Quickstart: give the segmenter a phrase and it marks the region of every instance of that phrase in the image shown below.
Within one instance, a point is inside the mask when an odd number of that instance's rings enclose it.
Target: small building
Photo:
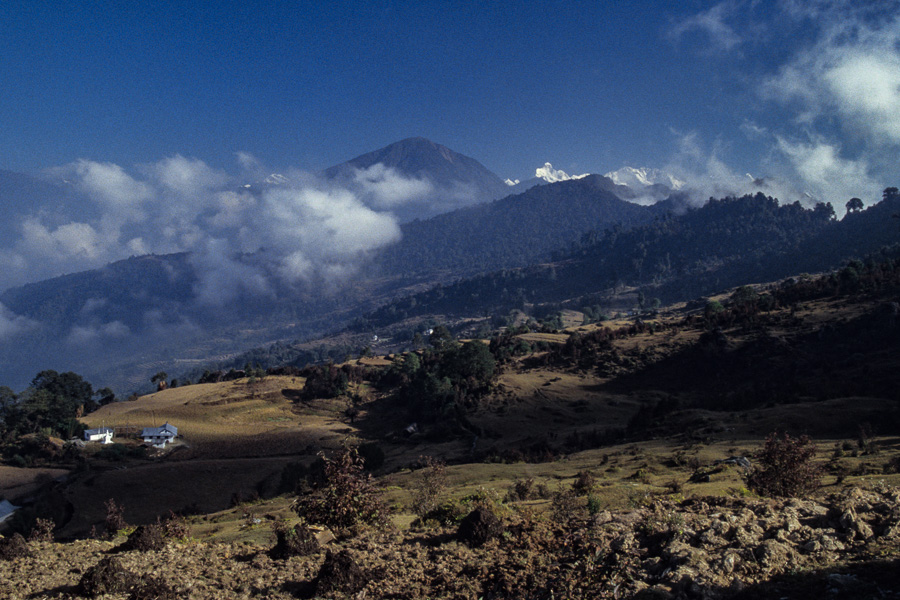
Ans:
[[[88,429],[84,431],[84,440],[90,442],[100,442],[104,444],[108,444],[112,443],[112,439],[115,431],[111,428],[105,427],[94,429]]]
[[[163,448],[177,437],[177,428],[167,422],[163,426],[159,427],[144,428],[141,434],[144,442],[151,444],[155,447],[159,448]]]

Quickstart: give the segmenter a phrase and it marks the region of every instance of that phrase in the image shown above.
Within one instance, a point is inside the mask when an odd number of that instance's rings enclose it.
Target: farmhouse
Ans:
[[[177,427],[173,426],[166,422],[163,426],[159,427],[144,428],[141,435],[145,443],[149,443],[158,448],[164,448],[166,444],[173,441],[177,436]]]
[[[111,444],[114,433],[114,429],[104,427],[95,429],[88,429],[84,431],[84,440],[87,441],[97,442],[98,441],[104,444]]]

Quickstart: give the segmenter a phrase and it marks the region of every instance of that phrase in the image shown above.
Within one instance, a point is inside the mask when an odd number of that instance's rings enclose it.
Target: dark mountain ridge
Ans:
[[[668,205],[645,207],[621,200],[614,192],[616,186],[606,177],[592,175],[585,178],[532,187],[525,192],[490,202],[460,209],[425,220],[418,220],[402,225],[403,239],[397,244],[386,249],[379,258],[380,265],[387,274],[419,273],[446,270],[459,275],[497,269],[519,267],[550,258],[551,252],[567,246],[589,231],[618,225],[624,228],[646,223],[667,209]]]

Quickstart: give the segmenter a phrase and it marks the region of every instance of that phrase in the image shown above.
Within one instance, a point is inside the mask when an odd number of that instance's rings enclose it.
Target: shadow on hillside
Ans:
[[[768,600],[773,598],[795,600],[820,600],[824,598],[834,598],[860,600],[895,598],[900,598],[900,558],[889,560],[875,560],[829,569],[777,576],[765,582],[747,587],[734,595],[726,596],[732,600]]]
[[[296,403],[301,401],[303,397],[302,394],[302,389],[297,389],[285,388],[280,391],[284,397],[292,402]]]
[[[41,599],[53,597],[66,598],[78,598],[82,597],[78,585],[62,585],[53,588],[33,593],[25,597],[29,599]]]
[[[837,398],[860,397],[896,399],[900,381],[900,354],[895,338],[896,328],[884,326],[877,314],[863,316],[848,322],[828,326],[798,336],[776,335],[763,328],[750,331],[735,330],[706,332],[697,343],[611,379],[600,386],[603,390],[616,393],[657,390],[679,397],[681,406],[668,406],[668,410],[679,408],[697,408],[721,411],[737,411]],[[882,415],[868,415],[853,423],[817,423],[818,434],[855,437],[864,420],[877,424],[881,431],[893,430],[899,417],[891,404],[887,402]]]

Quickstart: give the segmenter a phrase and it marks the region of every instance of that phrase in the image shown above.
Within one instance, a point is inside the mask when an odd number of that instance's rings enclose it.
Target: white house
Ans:
[[[166,444],[173,441],[177,436],[177,427],[173,426],[166,422],[162,427],[144,428],[141,435],[145,443],[149,443],[158,448],[164,448]]]
[[[84,431],[84,441],[99,442],[104,444],[108,444],[112,443],[112,439],[115,431],[112,428],[102,427],[95,429],[89,429]]]

